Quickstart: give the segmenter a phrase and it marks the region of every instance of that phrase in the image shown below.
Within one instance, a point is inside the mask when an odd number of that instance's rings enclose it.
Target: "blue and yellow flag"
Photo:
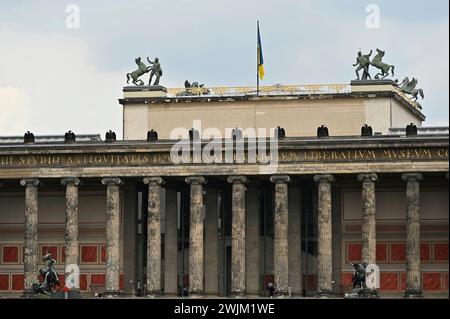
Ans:
[[[263,79],[264,77],[264,64],[263,57],[261,40],[259,27],[259,23],[258,21],[257,28],[257,62],[259,79]]]

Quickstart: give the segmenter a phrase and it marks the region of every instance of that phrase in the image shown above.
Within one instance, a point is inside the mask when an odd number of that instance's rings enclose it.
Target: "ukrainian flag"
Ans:
[[[259,26],[259,22],[258,20],[257,29],[257,62],[259,79],[263,79],[264,77],[264,64],[263,57],[261,40]]]

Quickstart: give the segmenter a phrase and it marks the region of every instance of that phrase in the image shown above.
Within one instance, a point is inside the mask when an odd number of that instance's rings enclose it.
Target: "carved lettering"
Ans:
[[[255,155],[251,155],[247,152],[238,152],[233,154],[234,163],[247,163],[250,161],[260,163],[265,163],[278,157],[278,160],[282,162],[340,162],[390,160],[392,161],[411,160],[444,160],[448,159],[448,148],[410,148],[398,149],[393,148],[389,149],[378,149],[374,150],[366,149],[338,150],[292,150],[276,152],[259,152]],[[0,155],[0,168],[5,167],[43,167],[62,166],[73,167],[80,166],[135,165],[161,164],[172,165],[170,153],[166,152],[159,153],[127,154],[94,154],[34,155]],[[220,154],[210,153],[202,153],[203,162],[208,163],[224,163],[224,153],[221,160]],[[191,154],[185,153],[182,163],[192,163],[193,159]]]

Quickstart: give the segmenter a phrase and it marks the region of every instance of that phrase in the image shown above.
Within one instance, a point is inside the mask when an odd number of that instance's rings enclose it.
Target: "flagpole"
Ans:
[[[257,73],[256,71],[257,79],[257,96],[259,96],[259,66],[258,61],[259,57],[258,54],[259,56],[258,45],[259,45],[258,40],[259,23],[259,21],[257,21],[257,59],[256,63],[257,67],[256,69]]]

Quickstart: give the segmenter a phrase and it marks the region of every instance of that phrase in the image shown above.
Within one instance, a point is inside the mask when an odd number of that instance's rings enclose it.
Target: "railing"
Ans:
[[[347,84],[332,84],[318,85],[312,84],[310,85],[283,85],[261,86],[260,85],[258,94],[261,96],[299,95],[350,93],[352,88]],[[230,96],[230,97],[235,96],[257,95],[257,86],[245,86],[243,87],[201,87],[179,88],[171,88],[167,90],[168,96],[173,97],[212,96],[221,96],[225,97]]]

